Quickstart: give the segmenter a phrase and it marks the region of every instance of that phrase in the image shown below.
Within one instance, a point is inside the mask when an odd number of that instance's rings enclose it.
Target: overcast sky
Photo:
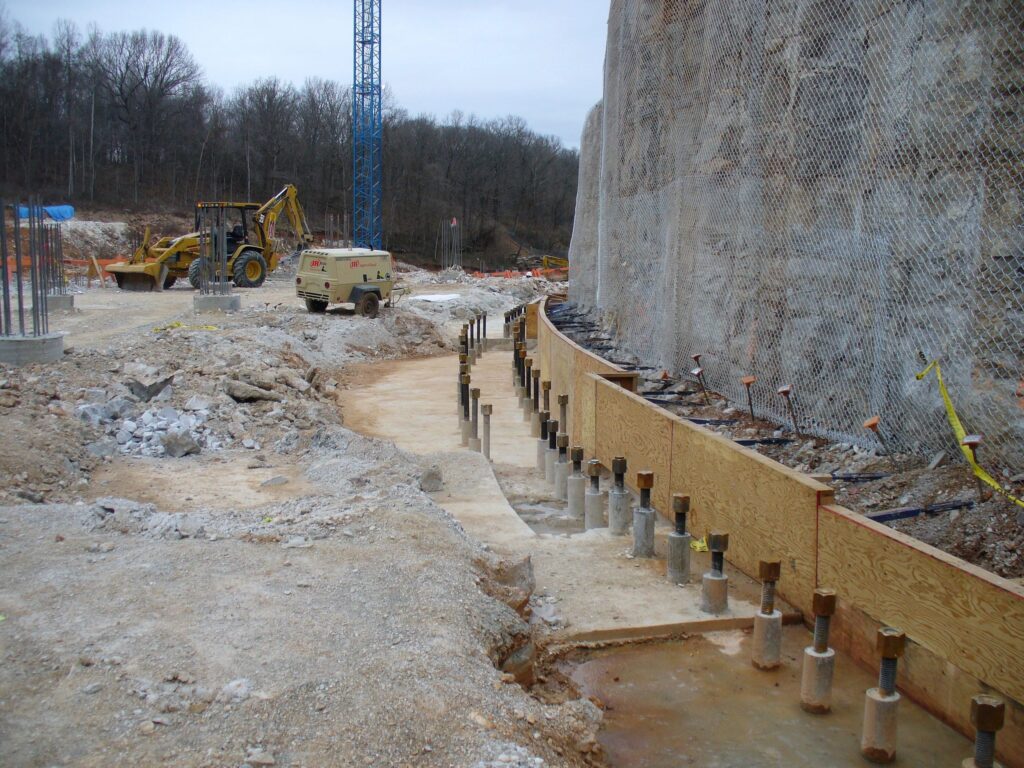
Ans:
[[[442,118],[457,109],[487,118],[517,115],[526,119],[533,131],[558,136],[566,145],[577,147],[586,112],[600,99],[609,0],[382,0],[383,40],[383,78],[399,104],[413,114],[430,113]],[[83,31],[94,21],[104,31],[150,28],[174,34],[185,40],[209,81],[228,90],[257,78],[275,75],[298,84],[311,75],[352,83],[352,0],[249,0],[245,3],[186,0],[168,2],[131,0],[6,0],[7,15],[33,32],[50,35],[58,18],[72,19]]]

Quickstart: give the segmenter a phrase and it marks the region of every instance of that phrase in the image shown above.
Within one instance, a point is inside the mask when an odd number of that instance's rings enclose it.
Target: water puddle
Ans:
[[[585,530],[584,521],[569,515],[566,504],[558,501],[538,502],[514,501],[510,503],[521,519],[537,533],[542,534],[565,535],[581,533]]]
[[[783,668],[772,673],[755,670],[749,662],[749,634],[739,631],[713,633],[676,642],[596,651],[576,662],[566,662],[562,672],[571,677],[585,695],[594,696],[607,706],[599,738],[612,768],[676,768],[687,765],[723,768],[871,765],[858,754],[864,691],[875,684],[873,676],[844,657],[837,659],[833,712],[823,717],[806,714],[799,707],[800,661],[803,647],[810,643],[810,634],[801,627],[789,627],[784,631]],[[914,766],[959,764],[961,758],[972,755],[971,743],[905,699],[900,706],[899,751],[895,765]]]

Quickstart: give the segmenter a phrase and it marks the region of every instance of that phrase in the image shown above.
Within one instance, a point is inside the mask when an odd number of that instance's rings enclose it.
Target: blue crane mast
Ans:
[[[354,80],[352,96],[353,107],[353,236],[355,247],[382,249],[382,133],[381,42],[381,0],[354,0]]]

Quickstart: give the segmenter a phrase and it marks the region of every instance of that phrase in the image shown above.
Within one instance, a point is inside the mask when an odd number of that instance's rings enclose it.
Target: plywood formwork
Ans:
[[[568,432],[572,445],[582,445],[588,456],[594,456],[593,422],[594,402],[592,398],[593,386],[586,381],[586,376],[591,373],[606,374],[625,374],[621,368],[604,360],[576,344],[557,331],[547,316],[544,303],[528,306],[537,306],[537,346],[542,368],[542,378],[552,380],[551,401],[553,413],[557,414],[557,397],[561,394],[569,394],[568,414],[569,418]]]
[[[779,560],[782,564],[782,574],[777,590],[787,601],[805,611],[809,610],[816,583],[816,519],[819,502],[832,500],[833,490],[827,486],[691,422],[676,418],[673,429],[671,486],[674,492],[690,494],[691,500],[691,529],[697,537],[714,530],[730,533],[729,562],[748,574],[757,575],[760,560]]]
[[[909,639],[898,669],[898,687],[914,701],[953,728],[969,737],[973,735],[973,726],[970,721],[970,700],[977,694],[990,694],[994,688],[978,678],[962,670],[936,653]],[[889,624],[872,618],[849,600],[839,599],[832,623],[831,645],[841,650],[863,666],[874,669],[879,665],[876,638],[878,629]],[[1006,724],[997,741],[1000,762],[1008,768],[1024,768],[1024,706],[1006,696]]]
[[[538,333],[538,315],[542,304],[539,300],[526,305],[526,339],[537,339]]]
[[[596,391],[595,406],[596,457],[607,467],[615,456],[625,456],[628,468],[627,481],[634,489],[636,473],[640,471],[653,471],[654,485],[651,496],[652,504],[664,517],[669,515],[671,490],[672,431],[673,423],[667,412],[653,408],[642,398],[596,375],[590,375]]]
[[[835,585],[843,597],[878,622],[902,628],[913,641],[1018,702],[1024,699],[1024,588],[841,507],[825,505],[818,512],[819,581]]]
[[[732,533],[728,561],[746,574],[756,574],[759,559],[782,559],[784,568],[778,591],[785,600],[809,613],[810,596],[817,585],[837,589],[841,608],[834,619],[834,645],[868,666],[876,667],[875,634],[881,625],[897,625],[907,633],[909,645],[900,676],[900,688],[926,708],[968,736],[973,734],[969,719],[971,695],[994,689],[1007,698],[1007,724],[1000,736],[1000,755],[1005,766],[1024,768],[1024,622],[1024,585],[1000,578],[832,503],[831,488],[660,408],[587,370],[613,367],[562,336],[540,312],[539,342],[547,352],[559,386],[578,405],[573,414],[586,448],[607,465],[615,454],[627,456],[631,475],[644,468],[655,472],[654,505],[665,515],[672,492],[690,494],[692,528],[698,536],[714,528]]]

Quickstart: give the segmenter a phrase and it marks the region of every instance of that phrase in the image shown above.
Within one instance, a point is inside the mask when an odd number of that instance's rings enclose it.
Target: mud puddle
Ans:
[[[800,661],[803,648],[810,642],[810,634],[800,626],[784,631],[783,668],[773,672],[758,671],[750,665],[749,634],[742,631],[710,633],[675,642],[596,651],[562,663],[561,669],[585,694],[596,698],[606,706],[599,739],[611,768],[676,768],[687,764],[711,768],[748,768],[752,766],[870,766],[859,754],[864,691],[876,683],[872,675],[841,655],[837,660],[833,712],[823,717],[806,714],[799,708]],[[972,754],[971,743],[905,699],[900,705],[899,750],[895,766],[949,765]]]
[[[539,534],[567,535],[581,533],[585,530],[583,520],[569,515],[566,503],[554,501],[536,502],[510,501],[513,508],[519,516],[533,530]]]

